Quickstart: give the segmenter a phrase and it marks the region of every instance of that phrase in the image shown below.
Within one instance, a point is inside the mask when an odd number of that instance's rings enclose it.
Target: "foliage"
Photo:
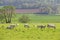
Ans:
[[[0,9],[0,22],[3,22],[4,21],[4,17],[2,13],[2,9]]]
[[[20,19],[19,17],[19,21],[23,23],[26,23],[30,21],[29,17],[25,15],[23,15],[23,17],[22,15]]]
[[[11,23],[12,15],[13,15],[15,11],[15,7],[13,6],[4,6],[2,9],[1,13],[2,13],[6,22],[7,23]]]

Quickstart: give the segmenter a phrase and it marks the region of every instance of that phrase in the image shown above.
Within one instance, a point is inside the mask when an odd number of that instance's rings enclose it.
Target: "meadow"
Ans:
[[[18,21],[19,19],[22,15],[26,15],[27,16],[31,19],[29,23],[60,23],[60,15],[45,15],[35,14],[31,14],[27,13],[29,14],[16,14],[15,19],[14,17],[12,22],[20,22]]]
[[[5,24],[7,23],[1,24],[0,25],[0,40],[60,40],[60,16],[52,15],[42,15],[30,14],[26,14],[25,15],[30,16],[28,17],[32,20],[28,23],[30,27],[31,28],[24,28],[24,23],[22,23],[18,21],[19,17],[21,17],[23,15],[25,14],[20,14],[16,14],[15,18],[12,19],[12,23],[19,24],[18,26],[13,29],[7,29],[5,28],[11,24]],[[53,29],[48,29],[47,26],[44,30],[43,28],[43,32],[41,29],[37,28],[37,26],[32,26],[35,25],[41,24],[48,25],[46,24],[51,23],[56,25],[56,29],[55,30]]]
[[[0,40],[60,40],[60,23],[52,23],[56,25],[56,29],[55,30],[53,29],[47,29],[49,28],[43,29],[43,31],[40,30],[42,29],[40,29],[35,26],[34,28],[33,24],[35,25],[38,25],[36,23],[32,23],[32,25],[30,22],[29,24],[30,28],[25,28],[21,22],[20,25],[16,27],[13,29],[6,29],[6,28],[9,24],[0,24],[0,35]],[[39,23],[42,24],[47,25],[49,23]],[[3,27],[1,27],[3,25],[5,26]]]

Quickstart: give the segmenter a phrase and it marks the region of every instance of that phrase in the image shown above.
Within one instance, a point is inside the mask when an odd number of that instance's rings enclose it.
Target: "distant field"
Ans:
[[[22,16],[22,15],[26,15],[27,16],[31,19],[30,23],[60,23],[60,16],[59,15],[55,16],[57,15],[46,15],[34,14],[16,14],[16,18],[14,19],[13,20],[13,21],[18,22],[18,18]]]
[[[0,25],[0,40],[60,40],[60,23],[52,23],[56,25],[56,30],[50,29],[47,28],[42,31],[40,31],[42,30],[38,28],[35,26],[34,28],[33,24],[36,25],[37,25],[37,23],[29,23],[30,28],[24,28],[23,24],[21,23],[19,23],[20,25],[16,27],[15,28],[10,30],[5,28],[10,24],[1,24]],[[38,23],[38,24],[42,24],[47,25],[49,23]],[[5,26],[3,27],[1,27],[3,25]]]

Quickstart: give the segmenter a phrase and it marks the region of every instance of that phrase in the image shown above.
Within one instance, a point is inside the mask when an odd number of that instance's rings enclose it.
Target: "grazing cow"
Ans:
[[[48,29],[49,28],[53,28],[56,29],[56,26],[53,24],[47,24]]]
[[[11,29],[15,28],[10,26],[8,27],[7,28],[7,29]]]
[[[17,26],[19,26],[19,24],[14,24]]]
[[[12,29],[20,24],[10,24],[10,26],[6,28],[8,29]]]
[[[46,25],[37,25],[37,27],[42,29],[46,27]]]
[[[25,29],[26,28],[29,28],[29,25],[28,24],[24,24]]]

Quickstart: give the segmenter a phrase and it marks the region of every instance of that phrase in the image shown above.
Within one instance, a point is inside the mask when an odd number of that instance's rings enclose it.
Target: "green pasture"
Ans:
[[[38,14],[40,15],[36,14],[16,14],[15,17],[12,18],[12,24],[15,24],[13,23],[18,24],[20,24],[13,29],[5,29],[11,24],[1,24],[0,22],[0,40],[60,40],[60,16],[56,15],[58,16],[54,15],[42,15]],[[29,23],[28,23],[30,27],[31,28],[24,28],[24,23],[22,23],[18,21],[19,19],[22,15],[26,15],[27,16],[31,19]],[[41,29],[37,28],[36,24],[37,25],[43,24],[46,25],[49,23],[55,24],[56,28],[55,30],[53,29],[48,29],[47,26],[44,30],[43,28],[43,32]],[[35,26],[34,27],[34,25],[35,25]]]
[[[60,23],[60,15],[46,15],[34,14],[17,14],[16,13],[15,18],[14,17],[12,22],[20,22],[18,21],[21,16],[24,15],[28,16],[30,18],[30,22],[28,23]]]
[[[53,29],[48,29],[46,26],[45,30],[44,28],[42,32],[41,29],[37,28],[36,25],[42,24],[47,25],[49,23],[28,23],[30,27],[31,28],[24,28],[24,27],[23,23],[19,23],[19,26],[18,26],[13,29],[6,29],[7,26],[9,26],[9,24],[0,24],[0,40],[60,40],[60,23],[51,23],[56,25],[56,29],[55,30]],[[4,27],[1,26],[5,25],[4,26]],[[33,26],[34,25],[36,26]]]

